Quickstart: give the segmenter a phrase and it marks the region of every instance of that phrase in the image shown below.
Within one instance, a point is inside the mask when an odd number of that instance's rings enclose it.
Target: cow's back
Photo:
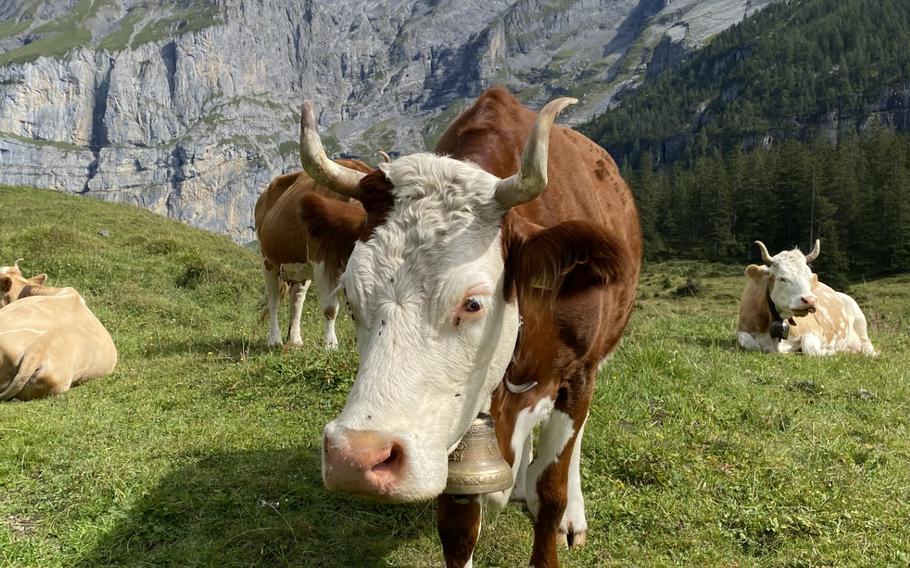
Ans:
[[[277,264],[308,262],[306,231],[302,221],[302,197],[307,193],[316,193],[325,198],[340,201],[348,201],[347,197],[331,191],[315,183],[304,171],[276,177],[257,200],[254,215],[257,237],[262,255]],[[338,164],[366,173],[373,171],[370,167],[358,160],[338,160]]]
[[[582,220],[594,222],[609,229],[612,234],[625,242],[632,258],[640,259],[642,251],[641,231],[634,199],[627,185],[621,177],[613,159],[605,150],[583,135],[566,127],[554,125],[550,137],[548,164],[548,186],[535,200],[514,208],[514,213],[536,224],[546,227],[568,220]],[[500,178],[506,178],[518,171],[526,139],[536,119],[536,114],[525,107],[503,87],[494,87],[482,94],[473,106],[460,115],[449,127],[437,144],[436,152],[475,163]]]

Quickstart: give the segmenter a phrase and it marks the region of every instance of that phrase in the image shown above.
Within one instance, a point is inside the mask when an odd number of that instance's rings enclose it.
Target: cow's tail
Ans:
[[[41,369],[42,363],[42,359],[38,354],[33,351],[27,351],[20,361],[17,373],[5,389],[0,394],[0,402],[11,400],[19,394],[25,386]]]

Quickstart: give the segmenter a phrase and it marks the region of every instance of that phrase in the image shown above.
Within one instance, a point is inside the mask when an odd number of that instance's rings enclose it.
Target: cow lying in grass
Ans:
[[[311,281],[315,280],[325,321],[324,339],[326,348],[336,348],[335,320],[338,310],[338,285],[339,271],[326,266],[322,259],[315,257],[316,248],[312,246],[302,219],[302,199],[306,194],[314,193],[331,200],[346,201],[350,198],[328,190],[317,184],[303,171],[275,178],[257,200],[254,216],[257,236],[263,258],[263,271],[265,279],[267,311],[270,323],[268,346],[282,345],[278,319],[278,308],[283,292],[287,289],[290,318],[287,340],[291,345],[301,345],[300,320],[304,300]],[[372,171],[366,164],[355,160],[339,160],[340,165],[362,172]]]
[[[823,284],[808,266],[819,254],[820,243],[817,239],[814,247],[808,256],[796,249],[781,252],[771,257],[762,241],[756,241],[767,266],[749,265],[745,271],[748,280],[742,297],[737,332],[739,345],[749,350],[761,350],[767,352],[789,352],[800,351],[809,355],[827,355],[843,351],[873,356],[877,354],[868,336],[865,317],[854,299]]]
[[[29,400],[66,392],[70,387],[87,379],[102,376],[111,372],[117,364],[117,351],[109,333],[88,308],[79,293],[74,288],[54,288],[43,285],[44,276],[36,283],[37,276],[24,285],[19,281],[24,279],[16,266],[14,273],[5,267],[0,269],[0,380],[0,402],[14,399]],[[10,291],[19,286],[12,301]]]

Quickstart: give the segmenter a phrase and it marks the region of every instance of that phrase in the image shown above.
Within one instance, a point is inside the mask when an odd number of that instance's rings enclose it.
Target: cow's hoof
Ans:
[[[326,342],[325,345],[325,349],[329,351],[333,351],[338,349],[338,345],[337,341],[335,342]]]
[[[267,343],[267,347],[270,348],[278,348],[282,347],[283,343],[280,339],[278,340],[269,340]]]
[[[559,544],[572,548],[584,547],[586,544],[587,531],[569,532],[564,532],[561,528],[557,537]]]

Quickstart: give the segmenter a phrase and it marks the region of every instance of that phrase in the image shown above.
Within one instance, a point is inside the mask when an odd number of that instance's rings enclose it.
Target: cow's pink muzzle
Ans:
[[[332,490],[345,491],[369,496],[380,497],[392,493],[399,484],[404,470],[405,460],[404,445],[396,438],[379,432],[341,428],[337,428],[331,434],[327,433],[323,440],[323,477],[326,487]]]

